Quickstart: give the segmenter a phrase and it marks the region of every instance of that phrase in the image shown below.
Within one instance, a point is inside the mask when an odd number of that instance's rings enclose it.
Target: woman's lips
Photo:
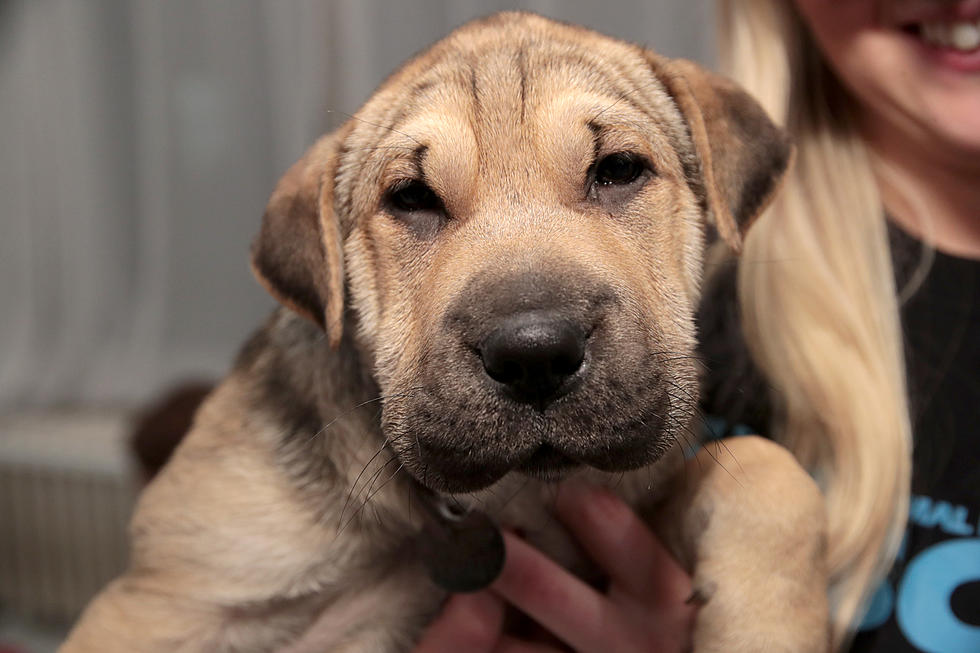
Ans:
[[[980,72],[980,18],[971,20],[929,21],[907,26],[901,31],[912,41],[922,56],[934,65],[962,73],[971,73]]]

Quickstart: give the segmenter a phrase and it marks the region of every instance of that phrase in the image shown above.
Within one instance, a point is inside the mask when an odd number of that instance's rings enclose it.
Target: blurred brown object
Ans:
[[[174,450],[189,430],[197,410],[205,398],[214,389],[215,383],[202,381],[188,381],[180,384],[136,414],[134,419],[130,445],[137,459],[144,482],[150,481],[169,459]]]

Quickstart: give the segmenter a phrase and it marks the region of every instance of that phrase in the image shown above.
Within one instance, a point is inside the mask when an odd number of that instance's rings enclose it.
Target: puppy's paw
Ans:
[[[829,649],[829,636],[825,590],[821,587],[811,587],[797,579],[774,573],[769,578],[758,578],[757,582],[717,581],[697,575],[694,580],[694,590],[688,601],[700,605],[693,636],[693,652],[699,653],[826,653]]]

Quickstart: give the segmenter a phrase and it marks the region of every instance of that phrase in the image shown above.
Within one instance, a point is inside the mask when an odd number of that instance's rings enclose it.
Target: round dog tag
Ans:
[[[455,593],[478,591],[487,587],[497,578],[503,566],[505,555],[503,538],[498,528],[486,514],[475,510],[463,513],[454,512],[444,504],[427,513],[427,518],[416,540],[419,555],[433,581],[442,588]]]

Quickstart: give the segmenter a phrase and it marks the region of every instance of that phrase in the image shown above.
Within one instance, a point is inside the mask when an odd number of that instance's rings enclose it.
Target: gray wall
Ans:
[[[395,66],[465,20],[500,9],[525,8],[651,46],[666,54],[712,61],[711,1],[625,0],[541,0],[511,3],[468,0],[0,0],[0,410],[71,403],[127,402],[140,399],[181,377],[221,374],[241,341],[273,305],[247,271],[247,247],[276,178],[316,136],[342,121]]]

